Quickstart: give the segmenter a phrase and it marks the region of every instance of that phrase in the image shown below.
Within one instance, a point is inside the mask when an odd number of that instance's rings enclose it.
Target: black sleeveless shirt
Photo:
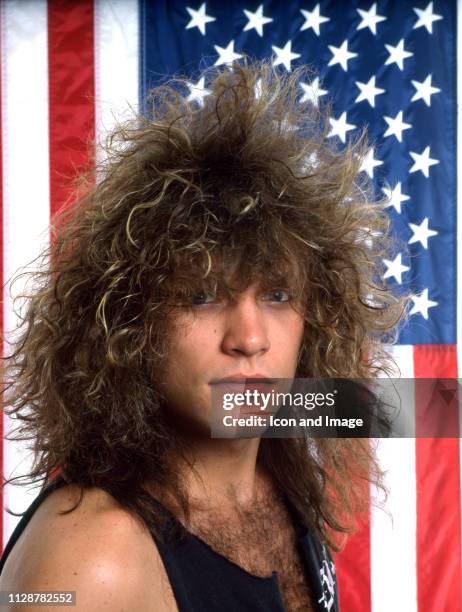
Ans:
[[[248,572],[224,556],[214,551],[207,543],[184,528],[175,516],[157,501],[153,500],[167,519],[162,530],[163,540],[154,538],[167,573],[179,612],[286,612],[284,605],[276,571],[269,577],[258,577]],[[298,547],[313,594],[316,612],[339,612],[338,591],[334,564],[326,546],[322,543],[304,526],[296,509],[287,501],[298,537]],[[59,475],[44,488],[23,515],[12,534],[0,560],[0,574],[13,547],[38,507],[53,490],[68,483]],[[181,537],[173,537],[171,533],[181,531]]]

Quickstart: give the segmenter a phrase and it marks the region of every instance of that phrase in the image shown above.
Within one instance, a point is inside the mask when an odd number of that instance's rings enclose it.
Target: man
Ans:
[[[332,556],[369,502],[364,483],[381,484],[381,472],[367,439],[327,439],[211,438],[212,389],[228,379],[313,377],[368,378],[388,368],[385,346],[403,315],[406,298],[397,298],[376,277],[382,257],[390,246],[387,218],[380,205],[367,202],[360,172],[362,142],[339,152],[327,138],[324,119],[311,104],[297,102],[303,67],[287,75],[265,62],[247,61],[206,75],[210,92],[201,105],[187,100],[179,80],[153,90],[147,115],[115,131],[100,183],[79,198],[75,207],[64,214],[45,269],[40,270],[17,349],[9,359],[14,382],[5,401],[22,426],[20,433],[34,438],[37,461],[27,478],[46,480],[47,486],[26,513],[2,557],[1,589],[21,592],[76,591],[76,610],[278,610],[338,610],[337,586]]]

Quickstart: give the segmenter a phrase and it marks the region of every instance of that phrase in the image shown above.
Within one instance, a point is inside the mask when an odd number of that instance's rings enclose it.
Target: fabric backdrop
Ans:
[[[290,70],[300,63],[311,63],[317,74],[300,85],[300,97],[320,105],[332,99],[331,137],[344,142],[367,123],[372,144],[363,168],[373,180],[378,194],[390,196],[388,211],[398,234],[408,246],[409,254],[398,252],[386,264],[388,282],[413,292],[410,322],[400,331],[399,344],[393,349],[401,376],[416,379],[428,377],[458,378],[457,317],[461,310],[457,273],[462,251],[458,243],[458,131],[457,100],[458,76],[457,3],[449,0],[407,0],[295,2],[276,0],[242,2],[161,0],[4,0],[1,4],[1,197],[2,283],[6,283],[21,266],[26,266],[49,240],[48,220],[67,199],[75,171],[89,165],[89,144],[95,136],[99,142],[117,119],[130,116],[129,106],[136,110],[150,85],[177,71],[190,76],[190,96],[200,105],[208,86],[197,77],[200,68],[236,61],[243,51],[259,57],[273,56],[273,62]],[[461,482],[459,438],[380,440],[380,455],[391,491],[385,512],[371,507],[370,518],[336,559],[342,612],[455,612],[461,610]],[[20,473],[31,460],[26,447],[4,442],[2,458],[3,474]],[[7,486],[1,504],[22,512],[39,491]],[[5,286],[1,324],[7,332],[17,325],[10,290]],[[18,520],[3,511],[3,544]],[[12,424],[4,417],[5,434]]]

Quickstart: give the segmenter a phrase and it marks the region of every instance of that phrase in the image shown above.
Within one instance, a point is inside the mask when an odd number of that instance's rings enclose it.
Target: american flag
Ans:
[[[1,271],[4,283],[36,256],[49,239],[49,219],[69,196],[74,173],[91,163],[93,136],[100,142],[116,120],[130,116],[130,108],[137,110],[149,87],[175,72],[190,75],[190,98],[200,103],[207,94],[207,83],[198,77],[201,68],[236,62],[244,52],[257,57],[269,57],[289,71],[302,62],[314,68],[312,79],[300,83],[300,98],[322,105],[331,100],[330,136],[343,143],[367,124],[371,146],[362,169],[372,178],[378,196],[387,195],[394,229],[408,247],[385,263],[388,281],[412,292],[411,316],[393,350],[402,378],[458,378],[457,326],[461,300],[456,274],[462,251],[457,235],[462,215],[458,215],[458,125],[457,102],[459,45],[456,34],[462,10],[451,0],[304,1],[187,1],[175,0],[4,0],[1,4],[1,196],[3,257]],[[461,459],[459,438],[380,440],[379,452],[391,492],[385,512],[371,506],[370,518],[336,558],[342,612],[455,612],[461,609]],[[3,448],[3,471],[8,476],[26,469],[31,458],[26,449],[5,441]],[[2,503],[16,511],[23,511],[37,492],[7,486]],[[2,327],[12,331],[16,324],[11,293],[5,285]],[[3,541],[4,545],[18,520],[3,512]],[[4,417],[4,433],[12,426]]]

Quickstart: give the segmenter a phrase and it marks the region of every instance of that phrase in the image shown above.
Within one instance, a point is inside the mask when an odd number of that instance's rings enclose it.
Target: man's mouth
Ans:
[[[267,394],[274,390],[274,385],[271,380],[267,382],[247,380],[244,386],[244,391],[257,391],[258,393],[262,393]]]

